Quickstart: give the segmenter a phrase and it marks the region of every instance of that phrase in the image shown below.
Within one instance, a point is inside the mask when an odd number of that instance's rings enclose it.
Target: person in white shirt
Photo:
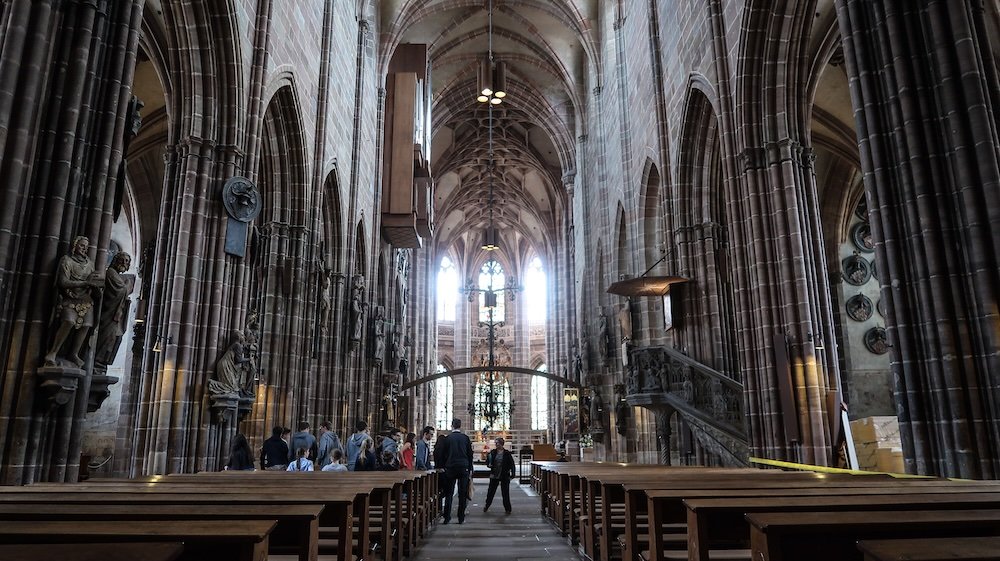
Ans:
[[[297,471],[302,472],[310,472],[314,471],[314,465],[313,461],[309,459],[310,452],[309,448],[301,447],[297,450],[296,459],[290,462],[285,471],[293,472]]]
[[[322,467],[321,471],[326,472],[345,472],[349,470],[343,462],[343,450],[337,448],[332,451],[332,462]]]

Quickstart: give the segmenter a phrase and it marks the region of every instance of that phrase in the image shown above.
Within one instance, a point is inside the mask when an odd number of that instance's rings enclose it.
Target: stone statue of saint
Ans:
[[[400,361],[404,356],[403,341],[403,337],[399,328],[397,327],[393,332],[393,337],[390,361],[390,367],[397,368],[400,363]]]
[[[615,422],[616,426],[616,430],[620,435],[625,436],[628,428],[628,418],[631,414],[630,407],[624,399],[619,399],[615,409],[616,414],[616,418]]]
[[[606,365],[607,363],[610,345],[610,336],[607,317],[602,310],[599,316],[598,339],[598,351],[601,364]]]
[[[247,386],[249,371],[251,364],[250,358],[247,353],[246,341],[246,335],[244,331],[237,331],[233,342],[219,359],[216,364],[215,373],[215,379],[208,381],[209,390],[213,395],[238,394]]]
[[[113,363],[121,343],[122,337],[125,331],[131,301],[128,297],[133,288],[130,276],[123,275],[129,268],[131,264],[131,256],[125,252],[118,252],[113,258],[110,265],[106,271],[100,318],[98,325],[98,334],[95,353],[95,363],[106,371],[107,366]]]
[[[333,299],[330,275],[326,270],[321,272],[320,300],[319,305],[320,305],[319,318],[321,332],[326,333],[328,329],[329,325]]]
[[[386,349],[385,337],[386,338],[385,328],[384,311],[382,306],[376,306],[373,324],[374,338],[374,347],[373,364],[377,366],[381,366],[384,360]]]
[[[55,310],[58,326],[53,342],[45,357],[45,364],[49,366],[58,366],[57,358],[64,357],[78,367],[84,366],[84,360],[80,355],[89,331],[94,324],[94,293],[105,284],[99,273],[95,273],[93,263],[88,255],[89,239],[83,236],[77,236],[73,241],[70,254],[61,258],[56,273],[57,302]]]
[[[629,303],[625,303],[618,311],[618,320],[621,333],[622,342],[632,341],[632,320],[630,307]]]
[[[368,307],[367,303],[364,299],[364,277],[360,275],[355,275],[353,280],[350,315],[351,325],[350,341],[359,342],[362,338],[364,324],[363,319]]]
[[[598,387],[593,388],[590,404],[590,409],[591,429],[595,431],[603,431],[603,418],[602,420],[604,406],[602,398]]]

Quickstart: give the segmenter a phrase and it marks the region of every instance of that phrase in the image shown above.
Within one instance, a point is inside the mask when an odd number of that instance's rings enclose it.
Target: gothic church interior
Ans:
[[[444,431],[458,417],[479,446],[502,434],[513,447],[557,448],[572,460],[744,467],[755,457],[821,466],[867,465],[871,470],[978,479],[1000,477],[1000,86],[1000,7],[995,1],[739,0],[4,0],[0,13],[0,349],[5,368],[0,396],[0,483],[75,482],[80,476],[122,478],[222,470],[237,433],[258,449],[274,427],[329,421],[344,439],[362,419],[377,433],[391,426],[418,433],[425,424]]]

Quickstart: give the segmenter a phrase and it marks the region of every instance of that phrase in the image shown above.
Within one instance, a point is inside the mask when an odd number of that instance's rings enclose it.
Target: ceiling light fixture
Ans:
[[[492,0],[488,2],[488,52],[479,63],[476,100],[481,103],[489,103],[493,105],[499,105],[507,95],[506,88],[506,67],[504,62],[496,60],[493,53],[493,32],[492,17],[493,13]]]

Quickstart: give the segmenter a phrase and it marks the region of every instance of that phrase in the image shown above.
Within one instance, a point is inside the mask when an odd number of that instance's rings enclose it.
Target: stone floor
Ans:
[[[488,480],[477,480],[473,499],[470,504],[464,524],[457,524],[457,515],[453,512],[451,523],[445,526],[439,522],[409,559],[413,561],[446,561],[459,560],[482,561],[533,561],[537,560],[578,561],[582,559],[562,536],[541,516],[539,500],[527,485],[522,487],[513,481],[511,485],[511,499],[513,510],[512,515],[505,515],[499,489],[488,514],[483,512],[488,484]],[[458,508],[456,497],[453,509]]]

